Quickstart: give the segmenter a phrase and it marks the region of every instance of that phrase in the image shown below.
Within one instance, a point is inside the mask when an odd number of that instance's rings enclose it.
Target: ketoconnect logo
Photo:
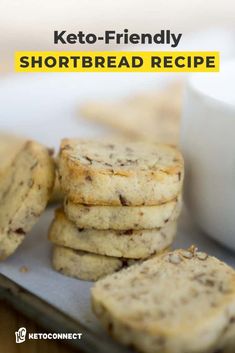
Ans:
[[[16,343],[23,343],[25,341],[26,337],[26,332],[27,332],[25,327],[21,327],[20,329],[19,327],[19,330],[15,332],[16,339]]]
[[[16,343],[21,343],[25,342],[26,338],[30,340],[44,340],[48,339],[53,340],[67,340],[76,339],[80,340],[82,337],[82,333],[28,333],[27,335],[27,331],[26,328],[22,327],[17,331],[15,333],[16,339]]]

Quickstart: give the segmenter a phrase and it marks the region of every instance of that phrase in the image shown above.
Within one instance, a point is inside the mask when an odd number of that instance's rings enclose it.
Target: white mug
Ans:
[[[220,73],[207,73],[195,74],[190,77],[187,86],[184,99],[184,106],[182,119],[181,140],[181,146],[185,160],[186,175],[185,180],[185,198],[186,204],[195,223],[206,233],[221,243],[235,250],[235,60],[222,64]]]

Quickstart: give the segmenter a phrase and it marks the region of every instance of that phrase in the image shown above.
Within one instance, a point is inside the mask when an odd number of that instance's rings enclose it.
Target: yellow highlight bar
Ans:
[[[211,52],[200,51],[164,52],[166,51],[154,52],[73,52],[72,51],[60,52],[55,51],[49,52],[26,52],[23,51],[15,53],[15,71],[18,72],[219,72],[220,62],[219,52],[215,51]]]

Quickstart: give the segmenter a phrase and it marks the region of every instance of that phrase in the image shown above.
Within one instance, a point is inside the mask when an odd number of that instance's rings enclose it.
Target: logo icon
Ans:
[[[15,332],[16,339],[16,343],[23,343],[25,341],[26,337],[26,332],[27,332],[25,327],[21,327],[20,329],[19,327],[19,330]]]

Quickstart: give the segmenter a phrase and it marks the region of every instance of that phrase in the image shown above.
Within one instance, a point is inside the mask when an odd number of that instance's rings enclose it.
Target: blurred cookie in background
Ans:
[[[125,135],[129,137],[141,139],[146,139],[158,142],[174,144],[178,144],[179,138],[180,119],[181,111],[183,86],[183,82],[175,82],[160,90],[155,90],[147,91],[137,95],[134,95],[118,101],[89,101],[80,106],[80,114],[84,117],[97,123],[101,123],[109,126],[121,132]]]

